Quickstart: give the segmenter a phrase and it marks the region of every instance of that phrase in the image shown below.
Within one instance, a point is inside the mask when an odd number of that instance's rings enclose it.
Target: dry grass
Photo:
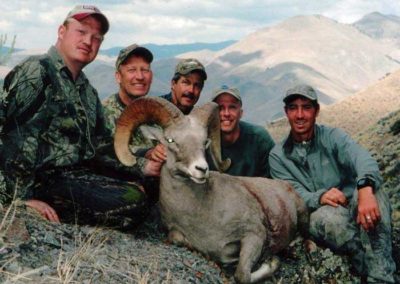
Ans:
[[[67,283],[72,283],[76,276],[83,262],[87,262],[92,263],[95,265],[96,263],[95,259],[99,252],[104,248],[104,244],[107,240],[107,237],[99,234],[99,229],[95,229],[92,233],[82,239],[81,235],[76,235],[76,248],[73,253],[65,252],[61,250],[59,255],[57,267],[57,273],[59,278],[59,282],[64,284]]]

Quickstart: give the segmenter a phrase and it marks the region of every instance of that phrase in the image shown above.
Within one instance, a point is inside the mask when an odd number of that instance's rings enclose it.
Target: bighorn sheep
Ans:
[[[235,276],[236,281],[243,283],[255,282],[270,276],[278,266],[275,258],[252,273],[252,269],[261,257],[264,259],[286,247],[294,237],[299,224],[304,230],[308,223],[308,214],[304,203],[290,185],[283,181],[262,178],[236,177],[209,170],[205,157],[205,150],[210,140],[212,156],[218,168],[226,169],[230,165],[230,161],[222,161],[220,151],[220,138],[218,109],[216,103],[208,103],[192,111],[190,115],[185,116],[174,105],[163,99],[150,97],[135,100],[122,114],[118,121],[114,141],[114,145],[117,156],[122,163],[129,166],[133,164],[135,160],[128,147],[131,134],[141,123],[156,123],[164,128],[159,139],[167,147],[167,160],[161,171],[160,190],[160,207],[162,219],[169,231],[169,240],[195,249],[225,266],[237,265]]]

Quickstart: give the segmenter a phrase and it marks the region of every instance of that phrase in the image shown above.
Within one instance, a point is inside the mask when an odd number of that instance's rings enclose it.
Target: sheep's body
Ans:
[[[196,250],[224,265],[239,264],[234,277],[241,282],[251,282],[251,269],[263,253],[271,255],[288,246],[289,242],[295,237],[298,223],[307,226],[308,215],[303,202],[290,186],[285,182],[261,178],[235,177],[211,171],[208,182],[204,184],[197,184],[191,181],[177,180],[170,176],[166,167],[161,174],[160,202],[162,218],[170,233],[169,238],[171,242],[183,244]],[[273,271],[265,271],[268,277]]]
[[[128,145],[131,132],[142,123],[153,120],[163,125],[163,131],[157,130],[152,134],[167,147],[167,160],[161,171],[160,194],[160,205],[162,219],[169,231],[169,240],[195,249],[226,266],[236,265],[235,278],[238,282],[247,283],[256,281],[271,275],[276,267],[273,262],[268,266],[264,266],[252,273],[252,268],[260,258],[272,255],[288,245],[295,236],[297,228],[307,232],[308,213],[304,202],[287,182],[262,178],[236,177],[209,171],[205,156],[207,137],[214,137],[210,147],[216,164],[222,168],[230,164],[220,160],[219,122],[217,106],[213,102],[193,110],[190,115],[185,116],[173,105],[163,99],[148,98],[135,100],[122,115],[118,123],[115,138],[115,147],[118,158],[126,165],[132,164],[135,158],[130,154]]]

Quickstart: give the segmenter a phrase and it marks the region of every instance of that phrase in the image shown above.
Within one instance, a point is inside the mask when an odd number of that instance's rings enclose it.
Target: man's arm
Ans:
[[[365,230],[373,229],[380,219],[380,212],[377,200],[374,194],[380,187],[382,180],[377,162],[372,157],[369,152],[364,149],[342,130],[338,129],[334,129],[333,135],[335,143],[335,148],[337,151],[338,162],[345,168],[354,173],[354,178],[358,180],[366,178],[372,181],[373,186],[367,185],[358,189],[358,207],[357,222],[362,225]]]
[[[289,170],[288,168],[282,161],[278,154],[277,154],[272,150],[269,156],[269,163],[271,175],[274,179],[280,179],[288,181],[295,189],[300,195],[303,199],[310,210],[316,210],[321,206],[320,201],[321,195],[325,193],[328,189],[320,189],[314,192],[310,192],[299,180],[292,172],[292,169]],[[274,147],[280,147],[278,145]]]
[[[258,144],[260,148],[258,166],[259,164],[259,169],[257,170],[259,174],[258,176],[267,177],[267,178],[271,178],[270,168],[268,159],[271,151],[274,146],[275,146],[275,142],[274,141],[270,135],[266,130],[262,129],[259,134],[258,137]]]
[[[382,178],[380,174],[378,165],[376,161],[370,154],[370,153],[353,140],[350,136],[340,129],[332,129],[332,140],[334,144],[333,147],[335,149],[338,162],[343,167],[349,172],[353,174],[355,179],[359,180],[366,177],[373,181],[374,185],[374,191],[379,190],[380,186],[382,182]]]
[[[2,102],[2,108],[4,113],[4,117],[2,133],[2,167],[6,176],[7,191],[10,197],[14,196],[13,192],[17,190],[17,197],[25,200],[32,197],[31,187],[33,186],[35,177],[35,168],[37,160],[38,143],[37,138],[40,132],[32,127],[27,127],[26,123],[42,106],[44,102],[43,83],[44,71],[38,62],[28,62],[14,68],[5,78],[4,87],[4,99]]]

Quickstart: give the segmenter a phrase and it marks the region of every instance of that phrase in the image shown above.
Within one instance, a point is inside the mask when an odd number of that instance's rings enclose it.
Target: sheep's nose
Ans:
[[[206,173],[208,169],[208,166],[197,166],[199,165],[195,166],[195,169],[204,173]]]

